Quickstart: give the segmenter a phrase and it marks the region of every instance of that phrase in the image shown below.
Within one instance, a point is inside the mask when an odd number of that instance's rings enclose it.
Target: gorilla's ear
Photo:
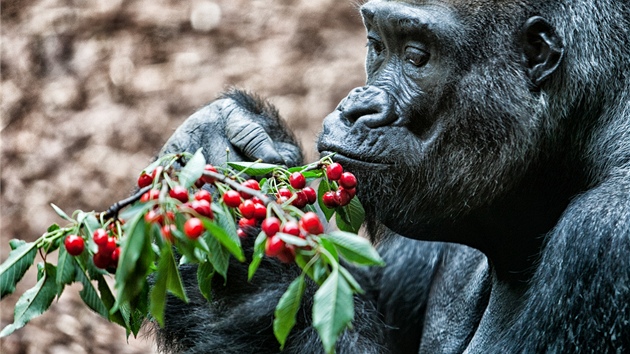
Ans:
[[[522,31],[521,40],[524,51],[524,62],[527,68],[527,72],[533,84],[537,87],[551,74],[554,72],[559,65],[563,56],[564,50],[562,40],[556,33],[553,27],[543,18],[539,16],[535,16],[528,19],[524,25]]]

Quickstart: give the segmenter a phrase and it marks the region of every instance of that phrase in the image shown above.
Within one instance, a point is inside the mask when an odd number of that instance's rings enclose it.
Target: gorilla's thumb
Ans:
[[[283,158],[275,149],[272,140],[261,126],[250,121],[240,120],[229,120],[226,125],[226,134],[230,142],[241,151],[244,155],[253,160],[261,159],[263,162],[278,164],[285,164]]]

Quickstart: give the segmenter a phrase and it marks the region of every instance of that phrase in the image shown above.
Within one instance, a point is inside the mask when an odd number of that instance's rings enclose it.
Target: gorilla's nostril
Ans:
[[[344,118],[348,120],[349,122],[354,123],[360,118],[364,116],[373,115],[381,113],[378,109],[371,107],[367,107],[353,106],[346,110],[342,110],[342,114]]]
[[[348,123],[353,124],[360,122],[371,128],[387,125],[395,120],[388,93],[382,89],[375,86],[364,87],[353,89],[346,98],[344,98],[338,107],[342,117]]]

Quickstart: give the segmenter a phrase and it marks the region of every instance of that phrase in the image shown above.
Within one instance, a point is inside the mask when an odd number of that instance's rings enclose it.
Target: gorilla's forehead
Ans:
[[[391,3],[406,4],[412,6],[422,7],[429,6],[447,8],[454,10],[456,9],[463,11],[479,9],[479,8],[491,6],[498,6],[512,2],[507,0],[370,0],[365,2],[366,4],[375,3]]]
[[[409,33],[421,28],[430,28],[436,33],[441,32],[445,34],[458,31],[457,21],[455,19],[454,12],[452,8],[443,2],[433,1],[413,1],[373,0],[364,4],[361,8],[361,13],[365,22],[371,25],[381,26],[392,25],[396,28],[397,33]]]

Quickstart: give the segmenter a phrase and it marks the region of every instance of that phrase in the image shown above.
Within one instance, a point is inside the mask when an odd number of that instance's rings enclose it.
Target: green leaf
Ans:
[[[354,234],[342,231],[334,231],[322,237],[336,245],[339,251],[348,261],[362,265],[375,265],[384,266],[384,262],[376,250],[367,239]]]
[[[219,243],[217,239],[208,233],[204,233],[203,239],[205,240],[208,246],[209,250],[207,257],[208,261],[210,261],[215,270],[225,279],[227,279],[227,272],[229,264],[229,254],[225,248]]]
[[[14,311],[14,322],[3,329],[0,333],[0,337],[4,337],[12,333],[16,330],[22,327],[32,319],[39,316],[48,309],[57,294],[56,289],[55,276],[55,268],[53,265],[46,263],[44,275],[39,280],[34,287],[28,290],[21,296],[16,304]]]
[[[84,270],[77,265],[75,269],[76,269],[76,280],[82,284],[83,288],[79,293],[81,298],[88,307],[105,318],[109,320],[109,311],[99,296],[97,292]]]
[[[127,224],[125,224],[127,236],[122,240],[120,259],[115,278],[118,289],[118,294],[117,305],[134,299],[144,288],[154,260],[155,254],[152,249],[148,230],[142,214],[137,214],[135,218]]]
[[[149,290],[146,281],[143,286],[139,295],[130,302],[130,310],[129,327],[132,334],[133,334],[136,338],[149,312],[149,303],[148,305],[149,297]]]
[[[325,193],[330,190],[331,187],[326,179],[321,179],[319,184],[317,193],[318,197],[317,199],[321,210],[325,216],[326,220],[329,221],[333,215],[334,214],[334,210],[327,207],[325,205],[323,202],[322,198],[324,194]]]
[[[17,240],[11,240],[10,243],[12,250],[9,254],[8,258],[0,266],[0,298],[3,298],[15,291],[15,286],[21,279],[27,271],[33,264],[37,253],[36,243],[26,243],[25,241]]]
[[[177,266],[176,261],[172,252],[172,251],[168,253],[168,261],[170,269],[168,281],[167,288],[171,293],[186,303],[190,302],[185,292],[182,280],[181,275]]]
[[[211,293],[212,285],[212,280],[214,276],[215,271],[211,263],[207,262],[202,262],[198,265],[197,274],[197,280],[199,289],[201,293],[208,302],[210,302],[212,298],[212,291]]]
[[[305,284],[304,275],[302,274],[291,283],[280,299],[275,310],[275,317],[273,325],[274,334],[281,346],[281,350],[283,349],[287,338],[291,330],[294,326],[296,322],[296,315],[300,307],[301,300],[305,289]]]
[[[350,286],[353,292],[356,293],[363,294],[364,292],[360,285],[352,275],[347,269],[340,265],[339,270],[340,274],[344,277]]]
[[[103,303],[110,312],[109,315],[109,320],[122,326],[123,327],[128,328],[127,324],[124,319],[120,310],[110,311],[114,306],[116,300],[113,295],[110,288],[102,274],[97,274],[91,277],[97,281],[98,286],[98,290],[101,296]]]
[[[165,244],[160,251],[160,258],[158,262],[156,278],[156,285],[163,281],[165,287],[165,291],[167,290],[185,302],[189,301],[185,292],[180,274],[170,244]],[[155,298],[152,291],[149,297],[151,297],[150,306],[154,306]],[[167,300],[163,296],[157,299],[163,303]]]
[[[365,218],[365,212],[359,200],[355,196],[348,205],[343,207],[339,207],[335,209],[337,213],[336,217],[336,221],[337,225],[342,231],[346,231],[356,233],[358,232]]]
[[[337,269],[333,269],[331,273],[314,295],[313,310],[313,326],[318,332],[326,353],[333,353],[335,348],[335,343],[338,337],[341,333],[351,322],[354,316],[354,307],[352,291],[345,278],[340,277]]]
[[[88,234],[89,235],[87,235],[90,239],[93,234],[95,230],[101,227],[101,225],[97,218],[93,214],[89,213],[91,214],[86,214],[84,218],[83,217],[82,225],[84,225],[87,229]]]
[[[275,165],[266,163],[256,162],[228,162],[228,165],[238,171],[243,172],[251,176],[255,176],[264,175],[273,172],[273,170],[280,167],[279,165]]]
[[[243,262],[245,259],[241,246],[240,240],[237,235],[232,235],[227,232],[219,226],[210,220],[206,218],[202,218],[202,222],[204,226],[220,243],[224,245],[229,252],[235,256],[239,261]]]
[[[330,264],[336,263],[339,263],[339,256],[336,248],[335,245],[324,237],[320,237],[319,242],[323,248],[327,250],[333,258],[334,259],[330,259],[327,255],[326,260],[327,258]],[[326,235],[321,235],[324,236]]]
[[[203,174],[206,162],[202,152],[202,147],[195,152],[195,153],[182,169],[179,173],[179,183],[186,188],[190,188]]]
[[[61,247],[59,253],[56,276],[56,282],[59,288],[58,294],[60,295],[63,289],[64,285],[72,283],[75,279],[76,266],[76,262],[73,257],[66,251],[65,247]]]
[[[228,208],[225,204],[220,204],[220,207],[217,203],[213,203],[213,210],[215,218],[215,222],[233,239],[239,240],[240,245],[240,239],[238,238],[236,224],[235,226],[234,218],[232,217]]]
[[[311,258],[307,258],[299,252],[297,252],[295,256],[295,261],[298,266],[304,271],[307,265]],[[316,278],[315,277],[314,272],[314,266],[313,268],[312,266],[307,269],[306,269],[305,273],[312,279]],[[318,283],[318,285],[322,285],[320,284]]]
[[[262,260],[264,253],[265,246],[267,237],[265,233],[261,231],[255,240],[253,253],[252,260],[249,266],[248,271],[248,281],[250,281],[253,277]]]
[[[58,215],[62,218],[68,221],[74,222],[74,220],[69,216],[60,208],[54,204],[52,203],[51,202],[51,206],[57,214]]]

